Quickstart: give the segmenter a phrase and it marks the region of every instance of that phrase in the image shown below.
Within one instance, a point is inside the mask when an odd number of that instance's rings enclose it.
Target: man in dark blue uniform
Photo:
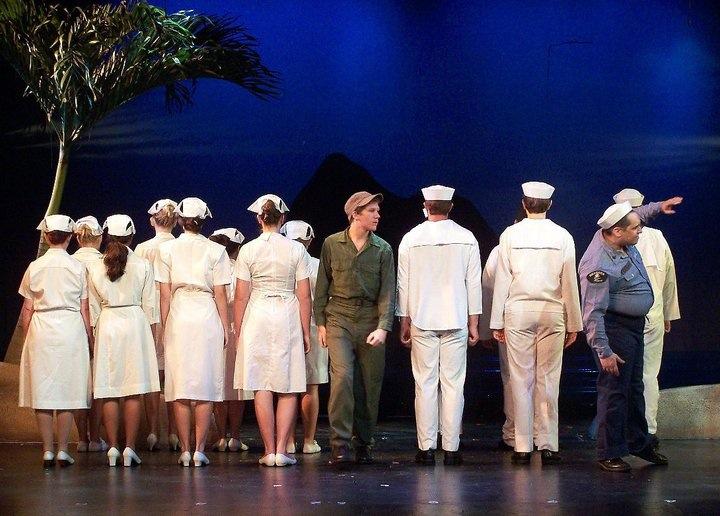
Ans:
[[[674,214],[674,207],[683,200],[679,196],[663,202],[653,203],[633,209],[629,203],[616,204],[608,208],[598,222],[599,228],[579,264],[583,317],[586,336],[599,370],[597,385],[598,394],[597,409],[598,423],[597,456],[600,467],[606,471],[619,472],[630,471],[630,465],[621,458],[630,453],[652,463],[663,465],[668,463],[667,458],[654,450],[647,429],[643,391],[643,336],[645,317],[653,303],[653,294],[648,275],[636,246],[643,223],[659,213]]]

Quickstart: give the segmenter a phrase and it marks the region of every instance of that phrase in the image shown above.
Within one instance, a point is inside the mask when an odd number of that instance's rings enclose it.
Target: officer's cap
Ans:
[[[602,216],[597,223],[602,229],[609,229],[629,213],[632,211],[632,207],[629,202],[625,201],[625,202],[615,204],[607,208]]]
[[[555,188],[548,184],[543,182],[531,181],[522,184],[523,194],[527,197],[541,199],[550,199],[554,192]]]
[[[430,201],[436,200],[443,201],[448,201],[452,200],[455,189],[448,187],[440,185],[436,185],[422,188],[422,193],[425,200]]]

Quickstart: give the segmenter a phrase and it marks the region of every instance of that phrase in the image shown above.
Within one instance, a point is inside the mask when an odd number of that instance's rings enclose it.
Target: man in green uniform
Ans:
[[[331,430],[332,462],[337,464],[351,461],[350,442],[355,441],[355,463],[368,464],[374,462],[370,452],[378,413],[378,406],[384,371],[386,337],[392,326],[395,307],[395,275],[393,254],[390,245],[375,234],[380,217],[379,205],[384,196],[363,191],[351,195],[344,208],[350,224],[346,230],[329,236],[323,243],[314,299],[314,313],[318,329],[318,338],[321,345],[328,347],[330,363],[330,396],[328,410]]]

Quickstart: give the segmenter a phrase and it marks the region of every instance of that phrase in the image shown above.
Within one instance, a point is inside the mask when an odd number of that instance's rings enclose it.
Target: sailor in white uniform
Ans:
[[[300,397],[300,409],[303,425],[304,436],[302,450],[304,454],[320,453],[321,449],[315,438],[319,408],[319,385],[329,383],[329,358],[327,348],[319,345],[317,337],[317,328],[313,314],[311,314],[310,331],[310,337],[311,343],[310,350],[305,356],[307,390]],[[286,222],[279,231],[288,238],[300,242],[308,249],[315,236],[313,228],[304,221],[297,220]],[[319,260],[307,254],[306,259],[309,267],[308,271],[310,284],[311,297],[314,293],[319,265]],[[288,453],[295,453],[295,425],[293,424],[287,449]]]
[[[149,221],[155,232],[154,237],[137,245],[134,253],[153,264],[160,244],[174,240],[172,232],[178,222],[177,203],[169,199],[160,199],[151,205],[147,212],[150,216]],[[149,433],[146,439],[148,450],[152,451],[156,447],[159,440],[159,430],[160,410],[167,411],[168,429],[168,441],[170,449],[174,451],[178,449],[179,444],[172,406],[171,402],[165,403],[161,409],[160,392],[152,392],[144,396],[146,416],[149,428]],[[155,342],[160,381],[164,386],[164,360],[163,331],[162,324],[160,320],[153,328],[153,334]],[[156,280],[156,312],[160,314],[160,286]]]
[[[464,404],[464,389],[468,344],[473,345],[479,340],[478,317],[482,310],[481,266],[478,242],[471,232],[449,219],[454,189],[439,185],[422,188],[428,220],[417,226],[404,236],[399,246],[397,284],[398,292],[396,314],[401,320],[401,342],[411,348],[412,369],[415,382],[415,405],[418,445],[416,462],[423,464],[434,464],[440,418],[443,435],[444,463],[448,465],[462,464],[462,457],[458,450]]]
[[[238,345],[238,358],[243,360],[235,362],[235,388],[255,391],[255,410],[264,446],[264,453],[258,463],[267,466],[285,466],[297,463],[296,459],[285,455],[291,426],[296,415],[297,394],[306,390],[305,356],[310,347],[310,322],[311,300],[308,276],[307,253],[303,245],[278,234],[288,208],[283,200],[271,193],[257,199],[247,210],[254,212],[262,231],[261,235],[241,248],[236,264],[235,322],[240,326]],[[273,402],[277,395],[277,410],[273,410]]]
[[[210,463],[204,452],[208,432],[212,417],[212,402],[224,400],[224,346],[228,339],[229,326],[228,322],[226,288],[233,278],[229,258],[223,246],[211,241],[200,234],[204,221],[212,215],[205,202],[195,197],[182,199],[178,206],[179,223],[185,231],[177,239],[161,244],[155,259],[155,279],[160,283],[161,303],[161,317],[164,329],[163,341],[165,349],[165,400],[174,402],[174,410],[182,452],[178,462],[187,467],[191,461],[190,446],[191,402],[194,401],[195,429],[195,451],[191,458],[197,468]]]
[[[68,452],[68,440],[73,421],[73,410],[89,409],[89,358],[93,340],[89,309],[85,266],[66,252],[76,223],[69,217],[64,215],[51,215],[45,217],[37,229],[42,231],[43,237],[49,248],[45,254],[31,263],[23,276],[19,292],[24,299],[21,316],[21,325],[25,339],[21,357],[19,383],[19,406],[34,409],[44,448],[43,460],[46,468],[55,464],[53,436],[53,412],[57,410],[57,433],[58,449],[57,460],[63,467],[75,462]]]
[[[235,283],[234,276],[227,289],[228,303],[228,315],[230,330],[229,340],[225,347],[225,371],[224,402],[214,404],[215,421],[220,439],[213,445],[213,450],[223,452],[228,451],[235,452],[248,450],[248,446],[240,440],[240,432],[245,406],[245,401],[254,399],[254,395],[252,391],[239,390],[234,388],[234,373],[237,351],[237,330],[234,323],[234,305]],[[244,235],[236,228],[223,228],[213,232],[208,239],[224,246],[229,257],[232,270],[234,270],[237,256],[241,245],[245,239]]]
[[[657,416],[659,393],[658,378],[661,364],[665,332],[669,333],[671,329],[671,321],[680,319],[676,276],[673,256],[667,241],[660,230],[645,226],[635,247],[639,251],[648,274],[654,295],[654,302],[646,318],[644,332],[643,375],[645,410],[649,433],[655,445],[659,443],[657,436]],[[635,189],[623,189],[613,197],[616,203],[629,202],[633,208],[641,206],[645,196]]]
[[[533,443],[533,433],[544,465],[560,462],[558,435],[558,402],[563,350],[574,342],[582,326],[575,263],[575,247],[571,235],[563,228],[546,218],[554,188],[543,182],[529,182],[522,185],[524,205],[528,218],[505,229],[500,238],[490,326],[496,339],[507,346],[508,360],[514,407],[515,439],[514,464],[529,464]]]
[[[103,260],[96,260],[88,265],[88,276],[89,288],[95,298],[99,300],[101,309],[96,326],[93,379],[94,398],[103,400],[103,420],[108,436],[110,448],[107,453],[110,466],[116,466],[121,455],[119,451],[119,400],[123,399],[123,415],[126,445],[122,455],[124,467],[142,463],[135,451],[135,443],[139,429],[142,406],[141,396],[146,393],[160,391],[160,386],[155,348],[151,326],[157,322],[159,315],[155,309],[156,288],[151,264],[145,259],[138,256],[129,249],[135,230],[134,222],[126,215],[119,214],[108,217],[103,226],[107,232],[107,240]]]

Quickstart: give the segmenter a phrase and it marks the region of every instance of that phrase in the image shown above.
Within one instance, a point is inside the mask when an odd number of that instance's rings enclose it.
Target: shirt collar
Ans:
[[[380,239],[376,236],[374,232],[370,231],[369,234],[368,241],[369,245],[372,245],[376,247],[380,247]],[[349,235],[349,226],[342,234],[339,239],[339,242],[344,243],[348,243],[348,242],[352,243],[352,240]]]

